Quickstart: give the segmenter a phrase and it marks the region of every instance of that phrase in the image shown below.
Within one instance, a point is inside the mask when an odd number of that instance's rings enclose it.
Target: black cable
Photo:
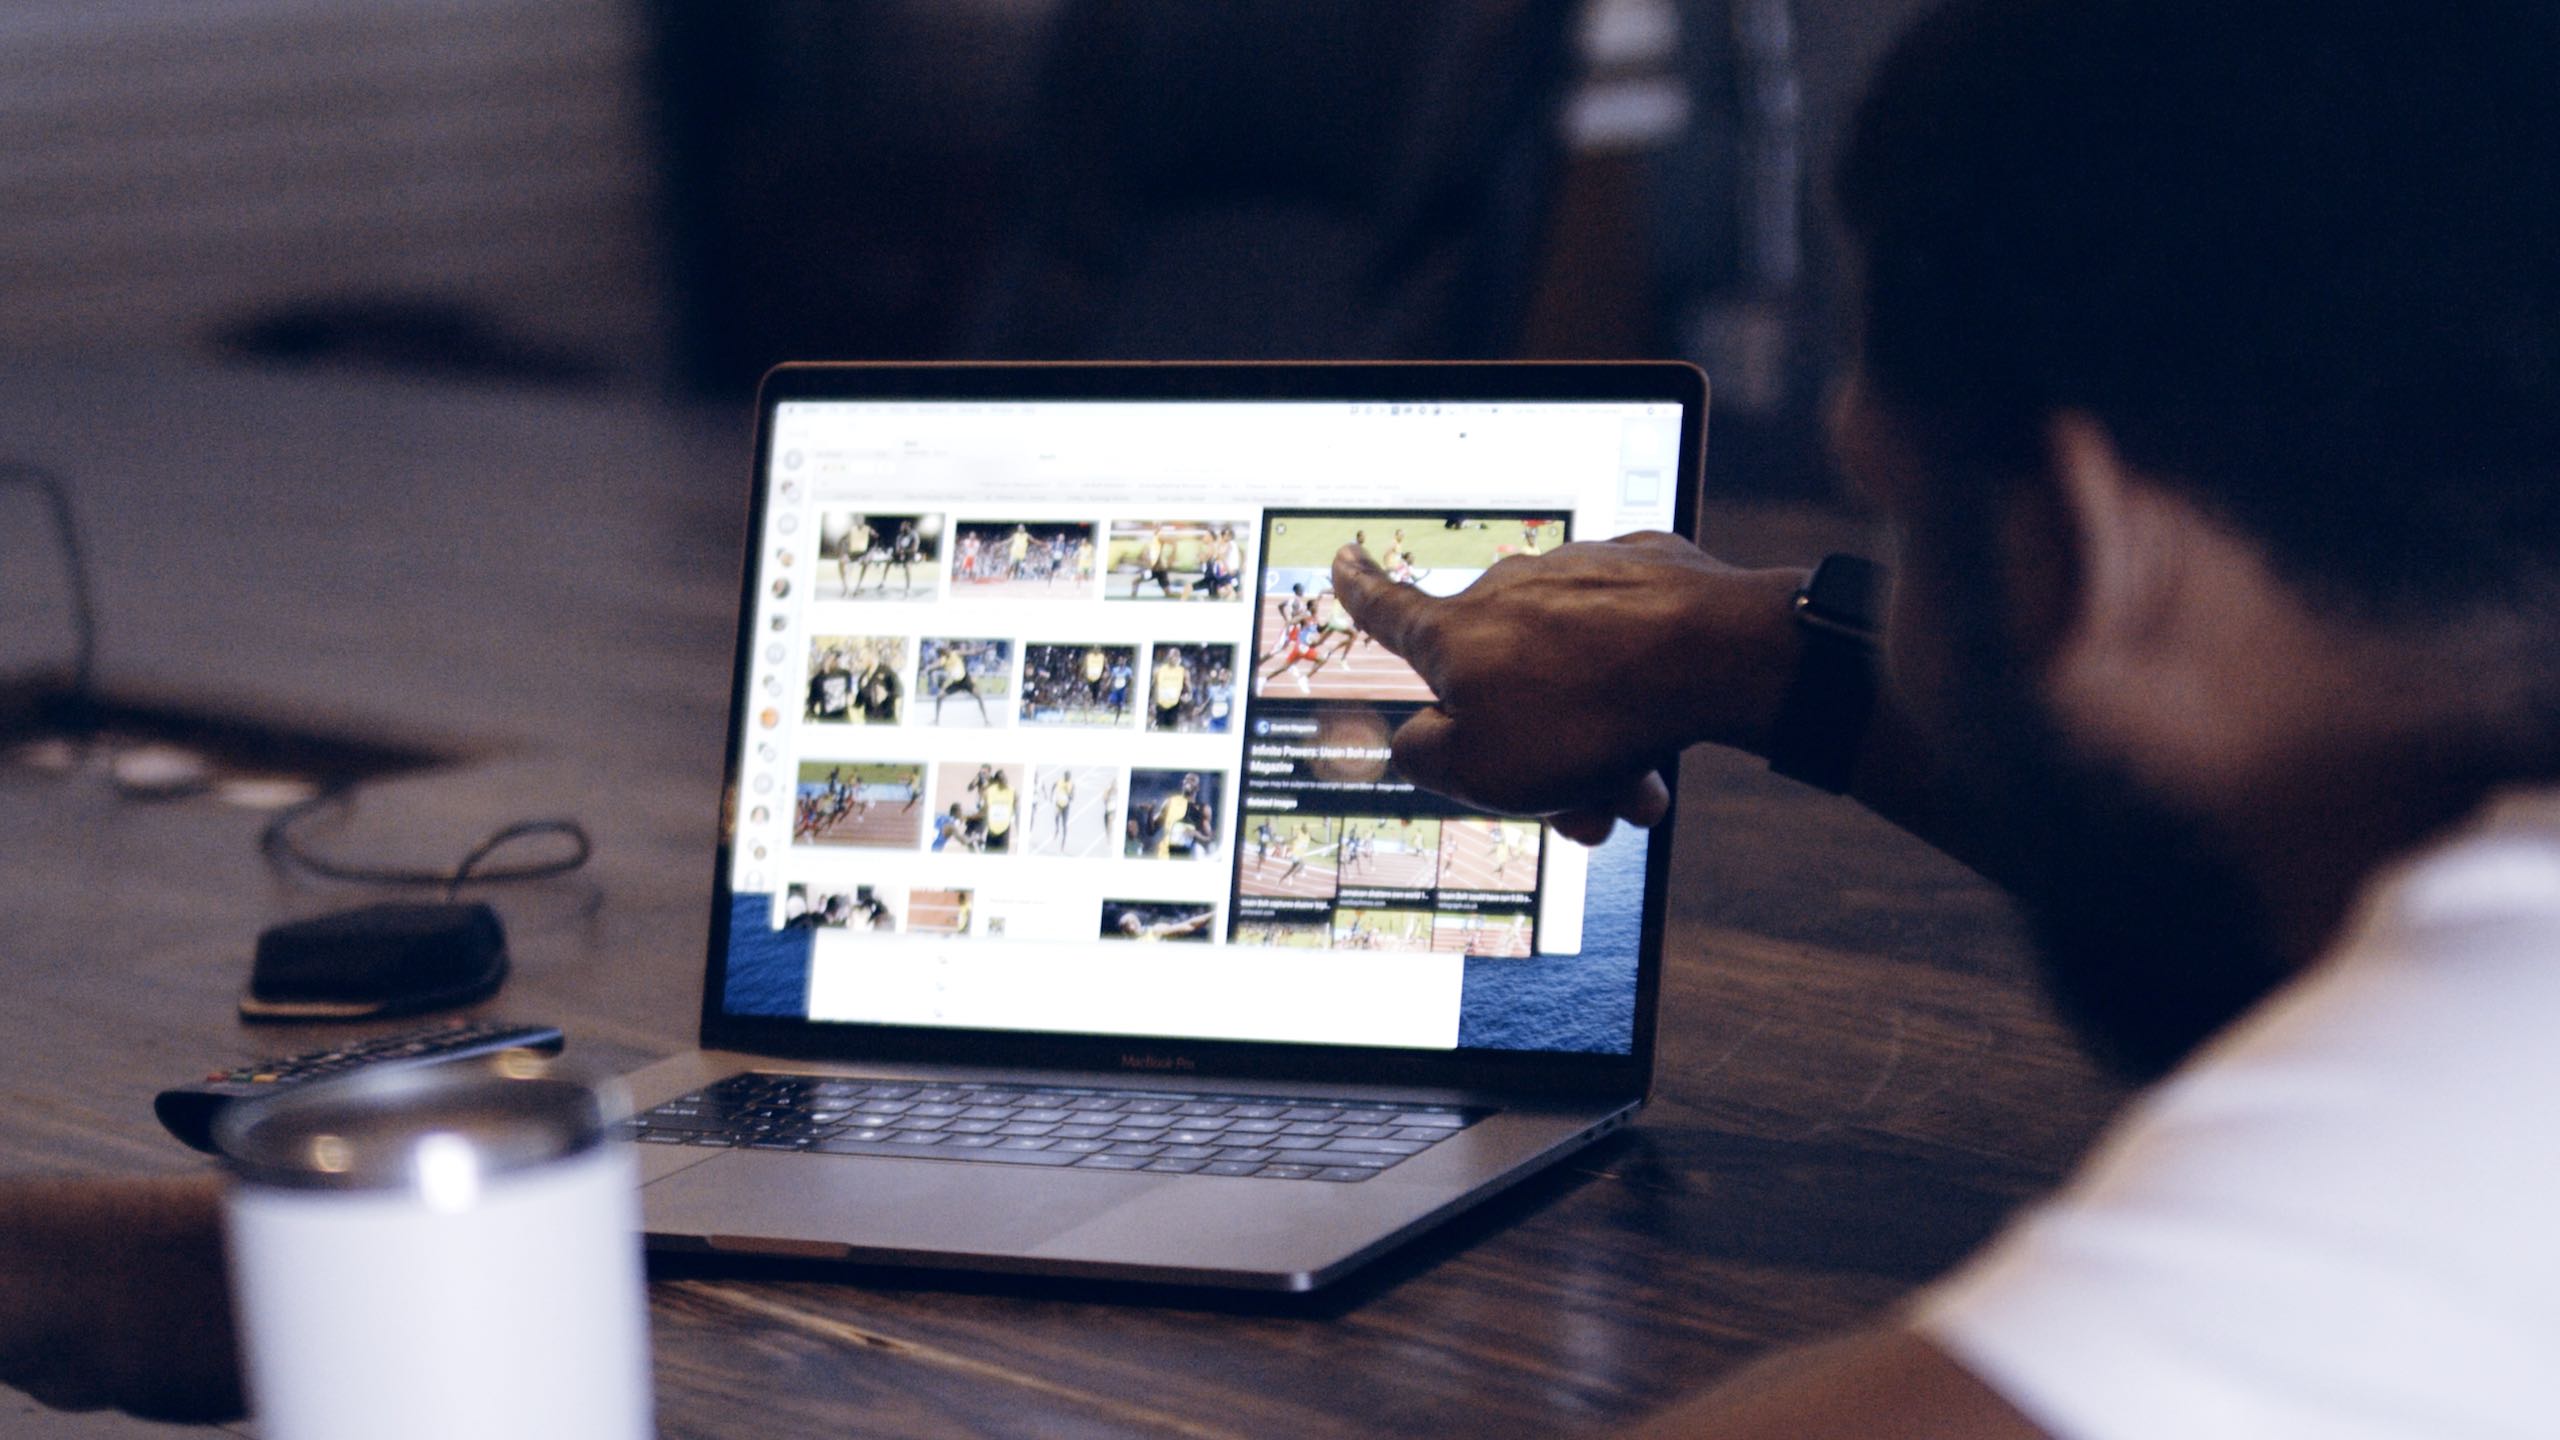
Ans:
[[[344,784],[279,811],[262,830],[259,847],[272,863],[335,881],[364,884],[442,887],[449,901],[468,883],[497,884],[528,882],[568,874],[582,867],[593,854],[592,838],[580,823],[567,819],[530,820],[508,825],[482,839],[450,870],[368,865],[331,859],[307,849],[292,832],[301,818],[332,804],[350,804],[356,787]],[[482,863],[491,855],[519,841],[541,835],[565,836],[572,847],[567,855],[486,869]]]
[[[72,684],[73,699],[85,702],[91,697],[98,644],[94,605],[82,537],[64,480],[53,471],[22,462],[0,461],[0,483],[25,485],[38,491],[47,501],[57,534],[71,593],[76,648]]]

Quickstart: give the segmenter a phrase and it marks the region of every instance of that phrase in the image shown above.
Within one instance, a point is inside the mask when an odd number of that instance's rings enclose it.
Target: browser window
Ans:
[[[1628,1046],[1646,837],[1631,831],[1588,851],[1530,821],[1477,814],[1415,789],[1392,770],[1387,736],[1431,696],[1416,674],[1354,625],[1330,593],[1329,560],[1343,543],[1360,544],[1400,583],[1450,596],[1505,558],[1673,523],[1681,407],[1665,403],[1088,402],[782,401],[772,415],[751,670],[731,855],[734,950],[792,953],[796,966],[735,968],[724,1009],[838,1022],[1402,1047],[1622,1051]]]

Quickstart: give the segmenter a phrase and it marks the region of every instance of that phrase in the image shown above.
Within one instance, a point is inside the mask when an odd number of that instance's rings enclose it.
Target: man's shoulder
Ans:
[[[2560,1079],[2560,791],[2514,794],[2375,877],[2332,950],[2133,1106],[2061,1195],[2013,1227],[1921,1306],[1922,1329],[2022,1408],[2064,1434],[2190,1434],[2221,1416],[2219,1433],[2512,1434],[2514,1416],[2548,1414],[2547,1354],[2560,1347],[2560,1320],[2545,1300],[2560,1272],[2544,1234],[2560,1195],[2560,1147],[2549,1140],[2543,1112]],[[2411,1424],[2369,1425],[2357,1417],[2415,1417]]]

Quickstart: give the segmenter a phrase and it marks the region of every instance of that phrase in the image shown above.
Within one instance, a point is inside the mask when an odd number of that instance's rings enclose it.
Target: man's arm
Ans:
[[[244,1411],[225,1264],[219,1181],[210,1175],[172,1179],[0,1181],[0,1379],[53,1407],[71,1409],[115,1408],[159,1420],[210,1421],[237,1417]]]
[[[1712,1389],[1656,1415],[1632,1433],[1641,1440],[1985,1440],[2042,1440],[2044,1433],[1929,1341],[1898,1326],[1857,1331],[1836,1340],[1792,1348],[1752,1364]]]
[[[1439,700],[1394,736],[1396,764],[1414,782],[1497,812],[1546,816],[1567,837],[1596,844],[1619,818],[1647,826],[1666,813],[1671,798],[1658,773],[1662,763],[1693,744],[1714,743],[1765,756],[1802,647],[1793,601],[1808,572],[1793,568],[1750,570],[1729,566],[1675,535],[1648,533],[1500,560],[1461,595],[1442,599],[1394,582],[1357,546],[1346,546],[1333,560],[1335,594],[1365,631],[1413,664]],[[1880,815],[1996,878],[1968,807],[1949,801],[1934,754],[1886,689],[1868,729],[1850,794]]]

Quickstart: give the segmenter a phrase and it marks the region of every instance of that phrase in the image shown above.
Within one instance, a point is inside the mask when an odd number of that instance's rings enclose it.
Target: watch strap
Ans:
[[[1883,575],[1881,567],[1859,556],[1826,556],[1796,597],[1795,612],[1802,643],[1796,671],[1782,700],[1771,743],[1768,763],[1772,771],[1834,793],[1845,792],[1851,783],[1878,693],[1875,640]]]

